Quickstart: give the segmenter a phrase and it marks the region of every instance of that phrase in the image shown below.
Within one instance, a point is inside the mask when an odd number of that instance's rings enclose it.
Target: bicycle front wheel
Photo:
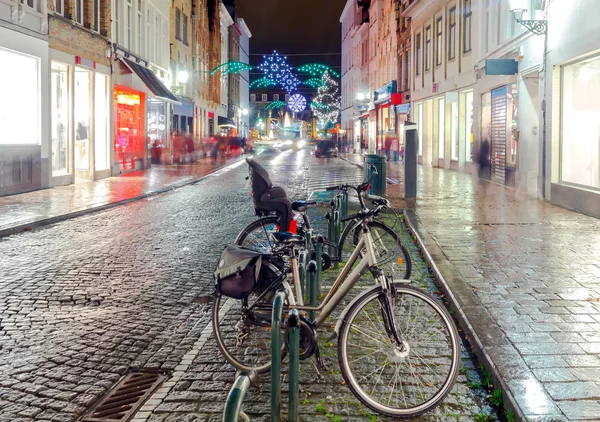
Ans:
[[[381,301],[387,299],[380,286],[375,287],[350,309],[340,330],[338,346],[338,358],[342,374],[348,386],[360,401],[374,411],[387,416],[403,418],[415,417],[434,408],[447,396],[456,381],[460,365],[460,344],[457,330],[450,316],[443,306],[428,294],[400,283],[395,283],[396,294],[391,299],[396,328],[404,344],[404,351],[397,347],[387,334]]]

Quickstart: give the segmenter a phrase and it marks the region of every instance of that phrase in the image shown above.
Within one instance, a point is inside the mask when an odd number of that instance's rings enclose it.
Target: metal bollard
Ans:
[[[318,298],[317,281],[316,277],[317,271],[317,265],[315,261],[311,260],[307,266],[308,292],[309,306],[317,306]],[[316,317],[316,311],[309,311],[309,318],[312,322]]]
[[[316,254],[316,266],[317,264],[316,278],[317,294],[320,294],[321,290],[321,282],[322,262],[322,258],[324,239],[322,235],[318,235],[316,244],[315,248]]]
[[[289,411],[288,417],[289,421],[294,422],[298,421],[299,382],[299,342],[300,338],[299,327],[299,320],[300,322],[298,311],[294,309],[290,313],[288,320],[290,329],[289,344],[290,363],[289,372]]]
[[[348,214],[348,193],[349,192],[345,191],[342,193],[341,204],[341,219],[343,219],[347,218]],[[342,223],[343,226],[346,223]]]
[[[271,422],[280,422],[281,402],[281,339],[282,317],[283,307],[286,295],[284,292],[278,292],[275,297],[273,304],[272,318],[271,345]]]

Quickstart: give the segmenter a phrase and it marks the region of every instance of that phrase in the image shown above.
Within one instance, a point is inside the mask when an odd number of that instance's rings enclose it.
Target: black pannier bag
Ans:
[[[249,296],[258,281],[261,269],[263,254],[258,252],[235,245],[228,245],[223,252],[220,259],[214,274],[218,290],[222,295],[237,299],[241,299]]]

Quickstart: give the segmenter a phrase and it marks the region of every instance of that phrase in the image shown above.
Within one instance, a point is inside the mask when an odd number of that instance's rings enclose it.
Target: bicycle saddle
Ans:
[[[299,235],[296,235],[290,232],[275,232],[271,233],[272,238],[278,243],[297,243],[304,242],[304,237]]]
[[[294,201],[296,202],[292,202],[292,209],[297,212],[304,212],[312,205],[316,205],[316,202],[312,201],[313,202],[303,201]]]

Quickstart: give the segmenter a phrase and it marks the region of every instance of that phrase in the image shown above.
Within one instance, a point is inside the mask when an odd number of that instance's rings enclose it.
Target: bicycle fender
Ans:
[[[342,323],[346,321],[346,317],[349,311],[353,306],[357,302],[367,295],[372,293],[374,290],[382,288],[378,284],[368,289],[363,292],[353,299],[344,309],[338,319],[334,329],[334,333],[326,340],[331,341],[337,338],[339,334],[339,330],[341,327]]]

